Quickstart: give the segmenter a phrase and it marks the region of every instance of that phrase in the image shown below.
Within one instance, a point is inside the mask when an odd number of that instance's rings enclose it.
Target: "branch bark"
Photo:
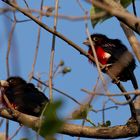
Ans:
[[[78,136],[82,137],[91,138],[97,138],[110,139],[121,138],[125,138],[139,136],[140,134],[138,130],[138,126],[135,120],[130,120],[126,125],[122,125],[111,127],[93,127],[77,125],[73,124],[65,123],[58,133],[59,133],[72,136],[78,137]],[[1,109],[0,112],[0,116],[17,122],[31,128],[35,131],[37,131],[40,125],[39,125],[41,121],[39,118],[32,116],[27,115],[19,112],[15,110],[15,112],[13,113],[17,114],[13,117],[11,114],[10,115],[6,109]]]
[[[71,124],[65,124],[61,130],[60,133],[69,135],[74,136],[84,137],[88,138],[92,138],[109,139],[122,138],[126,138],[136,136],[138,136],[138,128],[136,124],[127,125],[123,125],[111,127],[110,128],[108,127],[99,127],[95,128],[86,126],[82,126]]]

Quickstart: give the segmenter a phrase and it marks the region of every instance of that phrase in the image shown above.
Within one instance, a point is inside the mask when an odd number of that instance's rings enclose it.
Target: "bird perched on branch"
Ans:
[[[2,103],[7,107],[9,106],[3,97],[3,93],[6,96],[9,102],[12,106],[14,109],[26,114],[34,116],[40,116],[42,111],[46,104],[47,103],[49,102],[49,99],[31,83],[28,83],[20,77],[9,77],[6,81],[2,80],[0,81],[0,85],[3,89],[2,93]]]
[[[131,80],[132,83],[134,88],[137,89],[138,89],[138,85],[134,74],[134,70],[136,66],[134,57],[133,56],[128,50],[126,47],[120,40],[116,39],[111,39],[106,36],[102,34],[93,34],[90,36],[92,41],[95,48],[96,53],[98,60],[102,65],[107,66],[109,67],[107,68],[113,69],[112,71],[115,75],[118,80],[123,81]],[[89,47],[88,53],[93,56],[93,53],[89,39],[87,39],[82,43]],[[94,64],[96,63],[94,62],[93,62]],[[104,70],[103,72],[105,72]]]

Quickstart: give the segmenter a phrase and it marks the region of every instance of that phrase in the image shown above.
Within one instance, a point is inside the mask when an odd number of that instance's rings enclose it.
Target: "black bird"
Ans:
[[[118,74],[117,72],[117,77],[120,81],[124,81],[131,80],[132,83],[134,88],[137,89],[138,89],[138,86],[137,81],[134,74],[134,70],[136,67],[135,60],[133,56],[128,50],[126,46],[118,39],[111,39],[106,36],[102,34],[92,34],[91,37],[92,41],[94,45],[98,60],[102,65],[108,65],[108,66],[113,68],[113,65],[119,63],[122,68],[122,69]],[[93,56],[92,50],[89,39],[87,39],[82,43],[89,47],[88,53]]]
[[[3,86],[1,83],[1,85],[4,89],[4,93],[8,99],[11,105],[17,110],[23,113],[34,116],[40,116],[42,111],[46,104],[47,103],[49,102],[49,99],[31,83],[28,83],[20,77],[10,77],[6,80],[8,84]],[[3,100],[3,104],[8,107],[8,106],[4,99]]]

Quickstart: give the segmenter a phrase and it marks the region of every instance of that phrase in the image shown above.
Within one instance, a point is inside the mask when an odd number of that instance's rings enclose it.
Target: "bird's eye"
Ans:
[[[98,41],[98,38],[97,37],[93,37],[93,41]]]
[[[9,80],[9,83],[12,83],[12,80]]]
[[[9,83],[11,83],[15,80],[11,79],[10,78]]]

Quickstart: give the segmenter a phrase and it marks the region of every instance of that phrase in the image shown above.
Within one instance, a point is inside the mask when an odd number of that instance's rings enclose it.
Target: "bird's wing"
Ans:
[[[118,60],[120,57],[121,55],[122,57],[122,54],[128,51],[126,47],[118,40],[116,39],[117,40],[112,40],[109,42],[102,45],[102,47],[107,53],[111,54],[111,59],[114,59],[114,61]]]

